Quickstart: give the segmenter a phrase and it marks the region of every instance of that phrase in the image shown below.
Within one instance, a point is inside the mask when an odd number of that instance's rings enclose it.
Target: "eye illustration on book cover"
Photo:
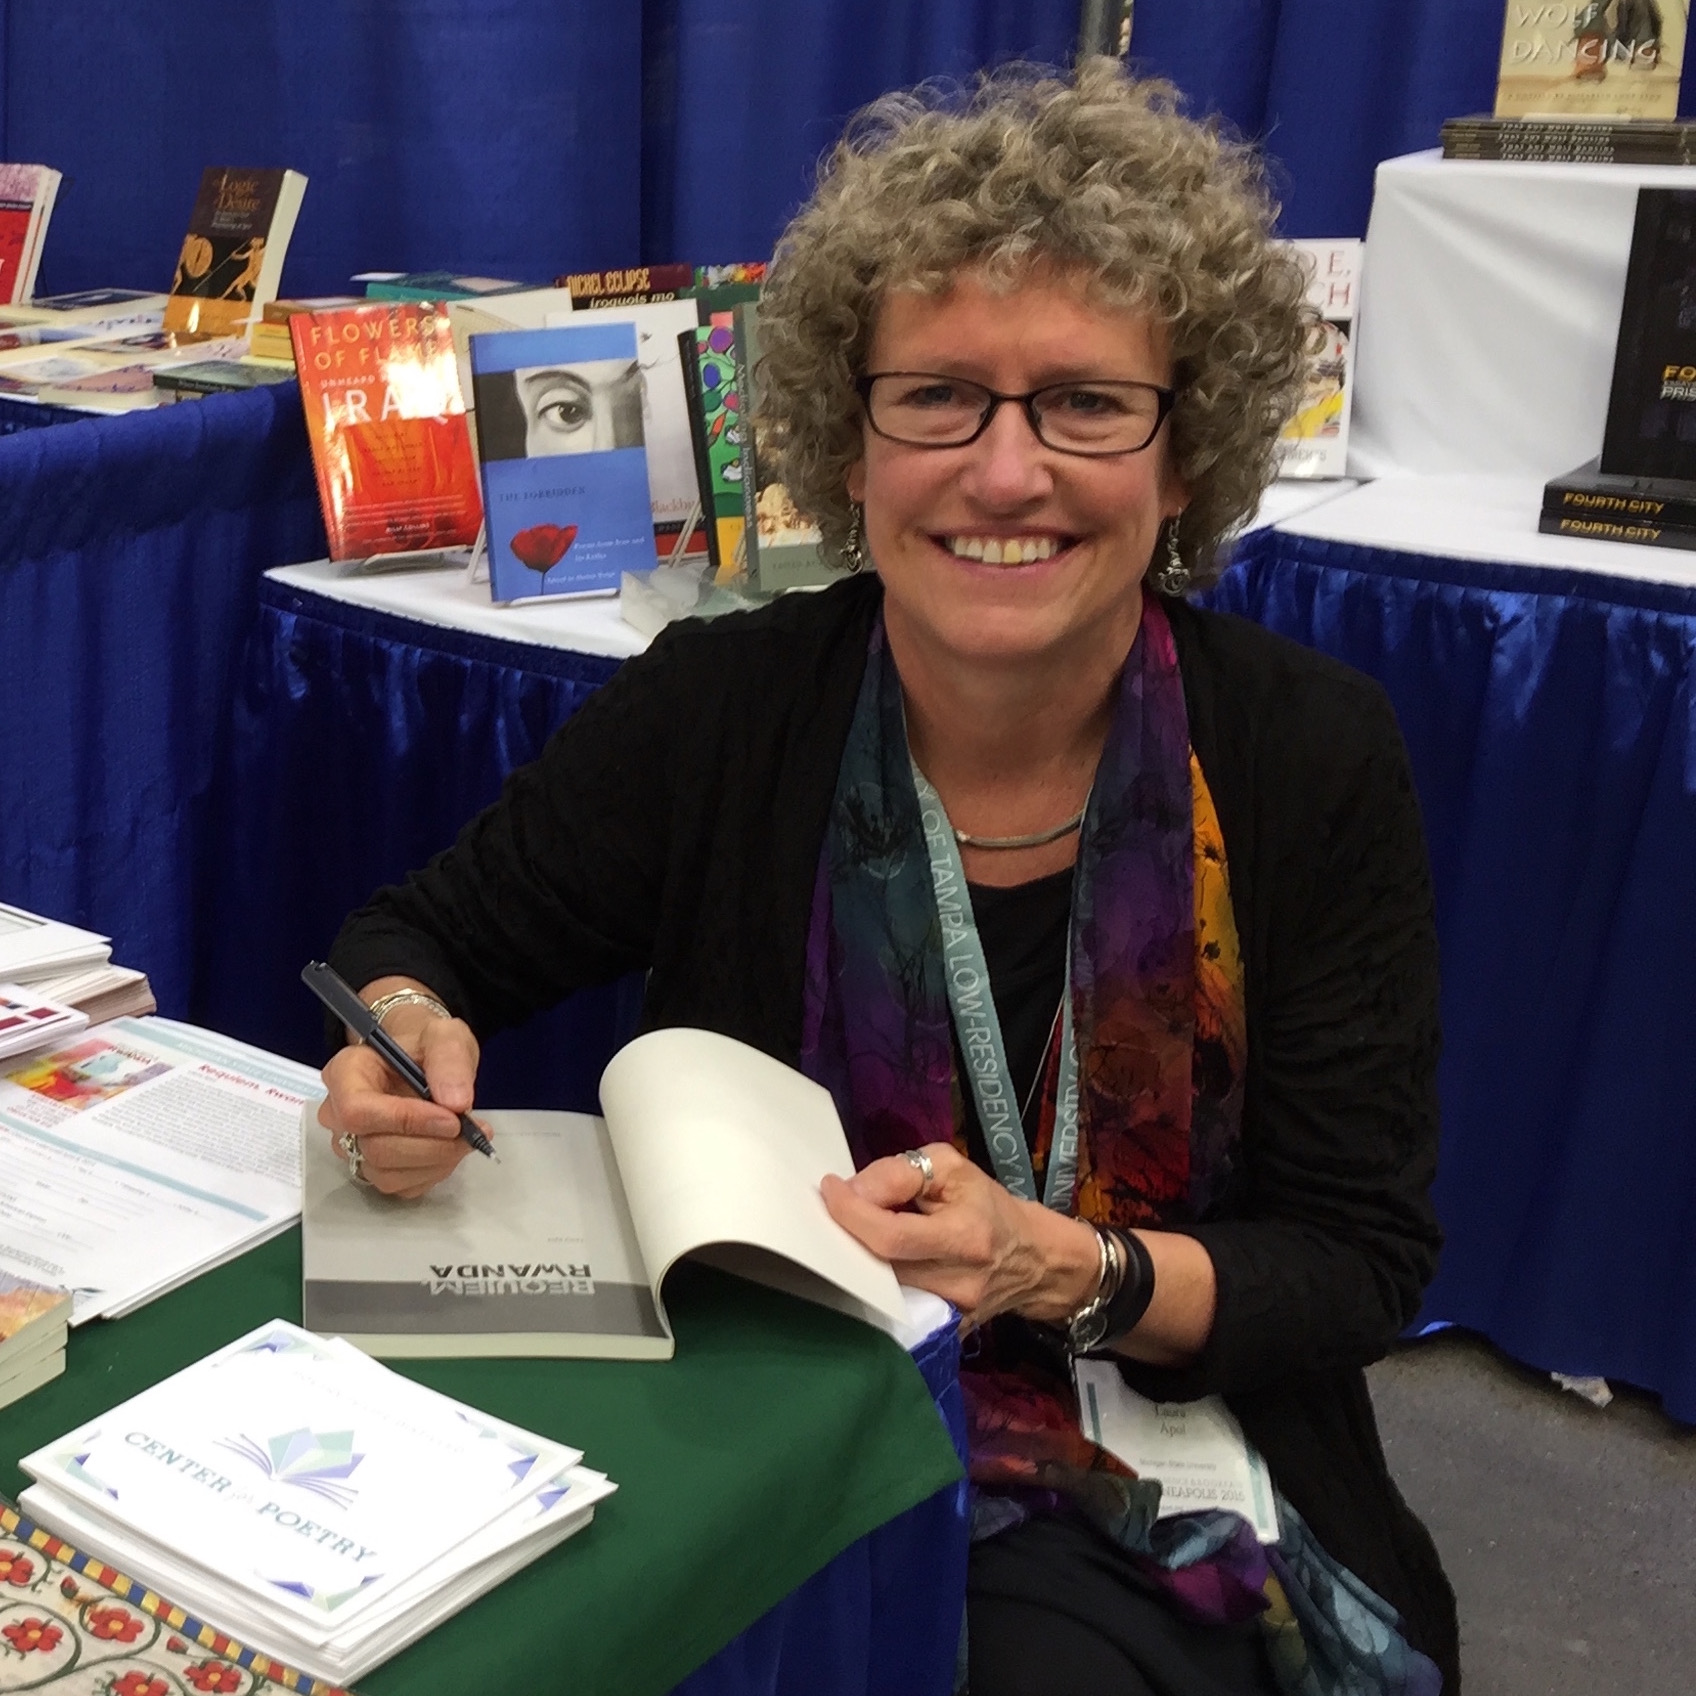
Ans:
[[[636,327],[627,323],[599,323],[476,335],[470,342],[477,430],[487,514],[492,594],[499,602],[616,590],[622,572],[652,565],[654,546],[644,425],[644,390]]]

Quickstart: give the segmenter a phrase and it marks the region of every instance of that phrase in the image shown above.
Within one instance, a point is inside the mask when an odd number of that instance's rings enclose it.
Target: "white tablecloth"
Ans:
[[[1380,164],[1365,251],[1349,466],[1351,474],[1517,472],[1544,480],[1572,469],[1600,451],[1638,187],[1696,188],[1696,168],[1446,160],[1429,151]]]
[[[1410,553],[1467,560],[1581,571],[1688,587],[1696,586],[1696,552],[1539,533],[1536,528],[1542,493],[1542,479],[1520,475],[1457,474],[1437,476],[1395,476],[1374,481],[1278,525],[1283,532]]]
[[[621,619],[616,595],[502,607],[490,602],[488,584],[470,585],[463,570],[447,569],[349,575],[346,567],[322,560],[274,569],[266,574],[271,580],[349,603],[439,626],[519,642],[623,659],[646,649],[649,640]],[[1245,530],[1275,523],[1329,501],[1357,486],[1352,480],[1277,481],[1265,492],[1259,510]]]
[[[268,579],[335,599],[435,625],[523,643],[623,659],[646,649],[648,640],[620,619],[617,596],[561,600],[510,607],[495,606],[490,600],[488,584],[470,585],[462,568],[347,576],[345,568],[325,560],[271,570]]]

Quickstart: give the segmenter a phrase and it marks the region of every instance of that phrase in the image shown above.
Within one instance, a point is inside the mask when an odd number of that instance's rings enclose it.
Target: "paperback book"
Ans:
[[[344,1336],[379,1357],[541,1355],[665,1360],[674,1350],[661,1287],[671,1266],[686,1255],[805,1297],[899,1335],[909,1314],[892,1272],[831,1219],[818,1192],[823,1174],[852,1175],[852,1161],[830,1092],[767,1055],[715,1033],[676,1027],[647,1033],[616,1054],[601,1080],[604,1119],[568,1113],[499,1111],[483,1114],[501,1161],[468,1161],[425,1199],[404,1204],[350,1183],[319,1125],[303,1120],[303,1314],[308,1329]]]
[[[158,390],[171,394],[206,394],[235,392],[295,381],[296,373],[292,365],[281,367],[274,362],[243,358],[221,360],[201,360],[162,368],[150,374],[151,385]]]
[[[1507,0],[1494,113],[1497,118],[1673,119],[1676,115],[1688,14],[1687,0]]]
[[[1690,164],[1696,157],[1696,124],[1686,120],[1578,120],[1498,119],[1483,115],[1447,120],[1441,130],[1443,157],[1450,159],[1484,159],[1579,163]]]
[[[361,1675],[538,1555],[582,1529],[613,1485],[581,1464],[582,1452],[517,1427],[392,1373],[341,1340],[322,1340],[275,1319],[28,1455],[19,1464],[32,1479],[19,1504],[36,1521],[281,1660],[338,1683]]]
[[[675,300],[692,292],[695,281],[695,270],[687,264],[662,264],[605,271],[567,273],[556,279],[555,286],[565,289],[572,295],[574,306],[589,308]]]
[[[73,1037],[86,1028],[90,1020],[82,1010],[50,999],[42,992],[12,983],[0,982],[0,1059],[9,1059]]]
[[[737,567],[743,535],[742,464],[743,427],[736,369],[733,315],[726,311],[678,337],[690,402],[690,423],[698,486],[707,520],[708,553],[715,579],[725,580]]]
[[[693,332],[698,322],[695,302],[685,299],[626,305],[602,304],[595,309],[595,323],[630,323],[635,329],[650,507],[656,556],[667,559],[682,541],[682,552],[704,552],[707,546],[706,527],[700,522],[703,502],[696,472],[688,384],[678,337]]]
[[[44,324],[75,325],[93,334],[160,329],[163,323],[167,297],[159,293],[117,288],[87,290],[33,299],[10,307],[0,307],[0,321],[9,324]]]
[[[203,176],[178,261],[165,314],[165,328],[183,334],[226,335],[246,331],[265,303],[278,295],[285,255],[308,180],[295,170],[211,167]]]
[[[594,322],[470,337],[476,430],[483,488],[492,597],[498,603],[616,592],[622,571],[647,567],[655,556],[637,329],[597,314]]]
[[[1299,408],[1282,432],[1279,444],[1279,476],[1290,478],[1336,478],[1346,474],[1348,431],[1352,400],[1355,332],[1363,243],[1356,239],[1294,240],[1287,244],[1298,254],[1309,277],[1307,300],[1321,315],[1317,344],[1310,353],[1307,377]]]
[[[447,316],[438,306],[415,302],[374,302],[322,312],[297,313],[289,321],[331,559],[342,561],[439,552],[471,545],[482,517],[476,475]]]
[[[458,274],[442,271],[408,273],[378,272],[356,274],[351,280],[365,285],[366,299],[439,303],[451,300],[497,295],[526,289],[528,285],[510,280]]]
[[[65,1350],[71,1311],[71,1296],[66,1289],[0,1270],[0,1407],[11,1404],[65,1371]]]
[[[747,580],[755,593],[768,594],[831,582],[841,575],[841,568],[825,558],[818,528],[796,508],[784,484],[761,476],[752,420],[758,417],[759,373],[761,346],[757,303],[750,302],[733,308],[736,388],[742,404],[741,481],[744,517],[743,544]]]
[[[60,172],[42,165],[0,164],[0,303],[27,302],[32,296],[47,228],[61,180]]]
[[[1600,466],[1608,475],[1696,481],[1696,190],[1642,188],[1638,193]]]
[[[526,289],[493,297],[449,300],[445,307],[452,334],[458,380],[475,454],[477,439],[475,424],[476,395],[470,360],[470,339],[473,335],[499,333],[516,329],[540,329],[570,322],[573,306],[571,294],[561,286],[542,289]]]

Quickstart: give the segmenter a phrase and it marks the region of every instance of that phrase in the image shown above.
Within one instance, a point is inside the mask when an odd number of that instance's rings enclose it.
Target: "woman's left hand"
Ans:
[[[1064,1321],[1093,1296],[1100,1276],[1100,1253],[1094,1228],[1031,1201],[1020,1200],[947,1143],[933,1143],[921,1150],[930,1159],[935,1177],[927,1184],[920,1170],[902,1155],[875,1160],[848,1180],[827,1175],[820,1189],[831,1216],[876,1255],[890,1263],[901,1283],[933,1292],[952,1303],[973,1326],[1009,1310],[1037,1320]]]

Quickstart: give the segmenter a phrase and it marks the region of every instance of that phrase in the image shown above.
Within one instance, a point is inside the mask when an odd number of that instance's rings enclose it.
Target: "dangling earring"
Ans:
[[[857,573],[865,569],[868,563],[862,540],[862,523],[863,507],[858,503],[853,503],[851,511],[851,518],[848,532],[838,554],[842,565],[849,573]]]
[[[1168,521],[1166,535],[1166,560],[1151,574],[1154,587],[1159,593],[1173,597],[1180,596],[1188,589],[1192,581],[1192,573],[1182,558],[1178,537],[1179,519],[1175,517]]]

